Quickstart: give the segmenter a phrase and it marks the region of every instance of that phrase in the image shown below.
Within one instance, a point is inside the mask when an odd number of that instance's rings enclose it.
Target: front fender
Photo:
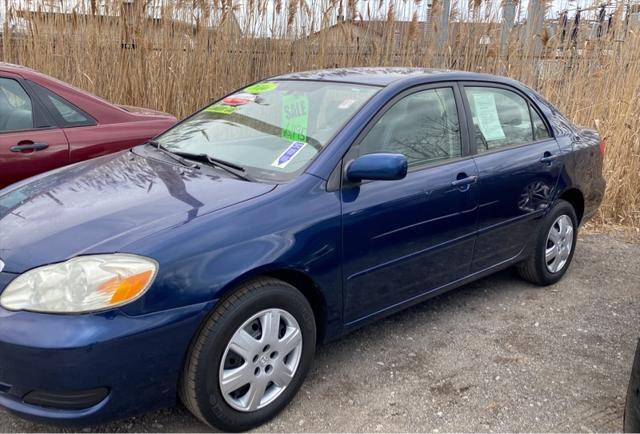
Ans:
[[[145,296],[121,309],[131,316],[214,300],[222,297],[240,281],[262,274],[269,274],[275,271],[288,270],[302,274],[314,283],[321,292],[330,313],[337,318],[327,318],[327,321],[335,321],[341,317],[342,310],[340,204],[338,193],[326,191],[323,180],[306,174],[302,181],[294,185],[277,188],[274,192],[197,219],[185,225],[167,230],[128,246],[126,251],[152,257],[160,264],[158,276]]]

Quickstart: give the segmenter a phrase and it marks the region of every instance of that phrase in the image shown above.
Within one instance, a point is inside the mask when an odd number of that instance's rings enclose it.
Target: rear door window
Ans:
[[[514,92],[502,88],[480,87],[465,87],[465,92],[472,116],[478,153],[530,143],[550,137],[547,127],[533,107],[521,96]]]

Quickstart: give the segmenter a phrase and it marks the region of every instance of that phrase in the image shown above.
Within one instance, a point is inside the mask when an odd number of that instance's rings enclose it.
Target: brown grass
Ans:
[[[625,30],[619,11],[610,32],[601,40],[578,43],[575,49],[562,42],[548,21],[539,36],[543,49],[539,51],[520,25],[509,34],[507,49],[501,52],[499,45],[501,24],[486,13],[486,1],[473,1],[471,12],[457,10],[458,1],[452,1],[451,18],[472,15],[477,22],[470,24],[451,23],[449,39],[442,49],[437,49],[435,32],[441,23],[438,16],[428,30],[418,24],[417,15],[395,8],[382,8],[388,2],[348,0],[248,0],[242,4],[234,0],[181,0],[159,3],[136,1],[131,8],[119,0],[104,0],[76,8],[71,15],[32,15],[26,28],[2,39],[4,61],[27,65],[118,103],[145,106],[184,116],[211,100],[250,81],[285,72],[339,66],[396,65],[438,67],[502,74],[522,81],[537,89],[578,124],[598,129],[607,142],[605,169],[608,185],[606,198],[597,218],[600,223],[640,227],[640,190],[637,179],[640,173],[640,39],[638,27]],[[357,21],[368,13],[387,21],[380,36],[372,29],[344,24],[315,36],[304,36],[330,27],[338,14]],[[399,15],[413,21],[395,42],[393,22]],[[230,10],[242,17],[242,34],[235,32],[230,24]],[[31,3],[30,9],[46,11],[66,2]],[[145,10],[156,10],[156,16],[180,18],[148,20]],[[425,1],[399,2],[404,7],[419,7]],[[10,3],[9,17],[15,19],[21,13]],[[209,30],[207,23],[221,22],[216,32]],[[478,44],[482,35],[491,37],[488,45]],[[442,0],[436,0],[433,9],[440,9]],[[122,44],[135,44],[135,49],[122,48]]]

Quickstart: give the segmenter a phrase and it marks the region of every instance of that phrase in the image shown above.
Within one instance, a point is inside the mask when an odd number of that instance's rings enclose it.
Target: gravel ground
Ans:
[[[453,291],[355,332],[339,341],[320,347],[310,376],[292,404],[279,416],[260,430],[267,431],[594,431],[621,431],[624,399],[636,338],[640,337],[640,244],[628,242],[618,234],[599,235],[581,235],[572,267],[562,281],[553,287],[539,288],[521,281],[511,269]],[[179,406],[83,431],[188,432],[209,430]],[[0,410],[0,431],[58,431],[55,427],[29,423]]]

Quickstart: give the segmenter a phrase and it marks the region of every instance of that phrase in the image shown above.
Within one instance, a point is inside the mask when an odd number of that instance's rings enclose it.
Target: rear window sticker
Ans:
[[[245,88],[244,91],[253,94],[260,94],[266,92],[271,91],[277,88],[277,83],[271,82],[259,82],[261,83],[256,83]]]
[[[497,110],[495,99],[493,94],[484,92],[472,93],[479,128],[485,139],[488,141],[505,139],[505,135],[501,125]]]
[[[298,142],[294,142],[277,157],[271,165],[271,166],[279,168],[285,168],[294,158],[306,145],[306,143],[297,141]]]
[[[284,95],[282,102],[282,124],[281,137],[290,141],[306,142],[307,137],[309,106],[308,96],[304,95]]]

